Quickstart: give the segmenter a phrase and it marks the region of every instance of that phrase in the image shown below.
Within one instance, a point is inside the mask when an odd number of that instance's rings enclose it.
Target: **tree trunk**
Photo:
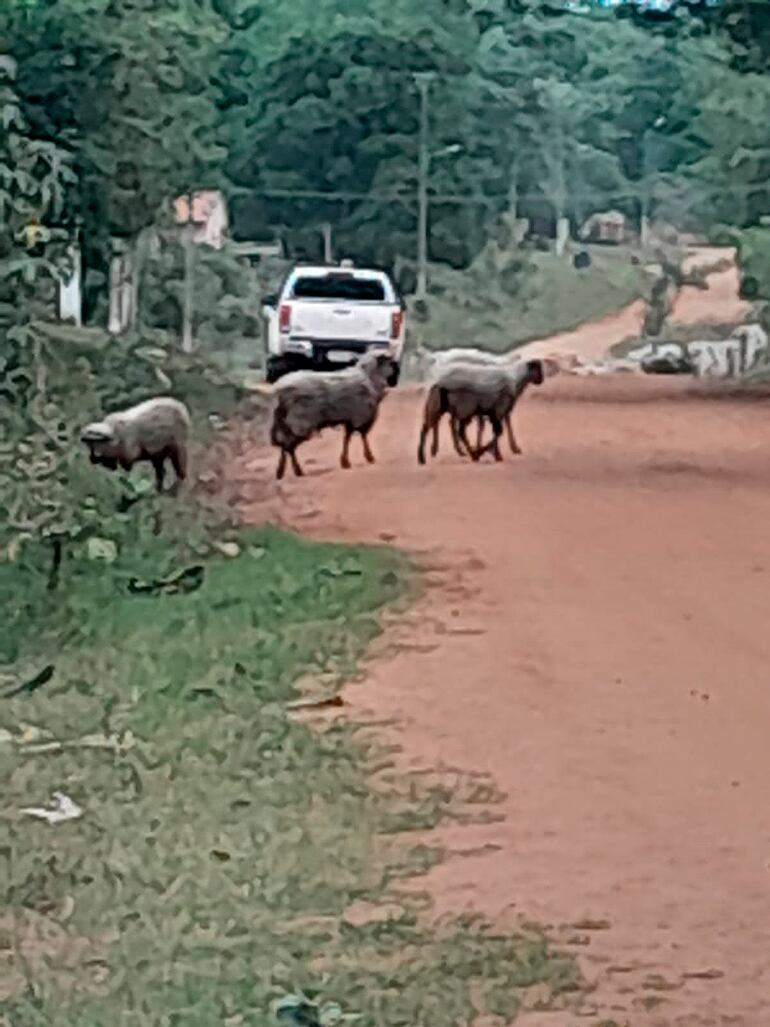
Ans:
[[[331,223],[323,223],[322,230],[324,245],[324,262],[330,265],[333,261],[332,234],[332,228]]]
[[[51,539],[51,562],[47,586],[49,591],[54,591],[58,587],[63,556],[63,540],[59,537],[55,537]]]
[[[641,214],[640,223],[640,242],[643,247],[648,247],[650,240],[650,221],[649,214],[645,212]]]
[[[565,253],[570,231],[569,219],[564,216],[562,211],[557,210],[556,235],[555,252],[558,257],[562,257]]]
[[[183,307],[182,318],[182,350],[186,353],[191,353],[193,349],[193,307],[194,285],[194,244],[193,237],[194,227],[191,216],[190,222],[184,226],[183,233],[184,259]]]

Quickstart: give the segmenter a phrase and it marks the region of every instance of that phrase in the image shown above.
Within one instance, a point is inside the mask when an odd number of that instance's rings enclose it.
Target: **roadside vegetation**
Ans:
[[[111,562],[72,558],[63,592],[53,599],[33,561],[0,564],[1,597],[23,596],[21,618],[4,644],[0,717],[0,773],[4,782],[0,962],[0,999],[13,1027],[32,1025],[153,1024],[189,1021],[201,1026],[269,1021],[271,1002],[304,991],[383,1026],[469,1022],[478,1011],[512,1019],[522,1005],[556,1008],[581,1001],[582,982],[573,957],[559,953],[534,929],[509,937],[491,935],[478,923],[466,920],[432,933],[425,925],[423,898],[399,893],[399,881],[430,866],[440,854],[402,841],[401,832],[428,827],[449,816],[486,814],[495,791],[482,781],[468,782],[458,795],[393,774],[389,755],[361,739],[353,727],[334,723],[319,731],[292,716],[291,702],[309,694],[299,680],[315,682],[311,699],[328,699],[355,670],[369,642],[378,634],[382,606],[401,603],[417,585],[410,563],[391,549],[318,545],[270,528],[230,533],[230,557],[207,547],[208,530],[190,510],[180,540],[177,525],[158,538],[140,517],[136,535]],[[81,817],[51,826],[19,813],[25,807],[42,805],[59,790],[81,807]]]
[[[458,794],[394,774],[389,758],[347,725],[314,731],[289,710],[309,679],[329,697],[358,667],[383,610],[418,587],[408,562],[391,550],[317,546],[272,529],[244,532],[214,501],[218,479],[197,481],[195,503],[153,497],[147,476],[110,475],[89,466],[77,437],[83,422],[151,396],[169,392],[191,405],[199,453],[228,419],[262,416],[242,384],[262,356],[259,300],[288,261],[320,258],[324,238],[340,256],[392,269],[410,302],[410,341],[432,348],[470,344],[498,350],[602,316],[645,292],[643,276],[627,248],[591,247],[592,264],[579,270],[571,262],[581,225],[594,213],[617,210],[635,236],[648,221],[708,236],[715,220],[740,228],[742,265],[762,296],[769,280],[760,217],[768,210],[766,132],[768,47],[743,3],[675,4],[664,16],[627,3],[610,11],[548,2],[350,5],[339,0],[288,4],[3,0],[0,10],[0,603],[0,771],[3,783],[0,849],[0,1015],[13,1027],[264,1023],[272,1000],[307,989],[341,1005],[324,1007],[324,1027],[350,1012],[387,1027],[469,1023],[481,1012],[511,1020],[520,1008],[578,1006],[585,989],[575,962],[535,930],[502,937],[469,920],[436,931],[426,926],[424,898],[400,893],[399,882],[440,856],[405,843],[402,832],[486,809],[495,794],[487,782],[471,782]],[[191,245],[173,202],[198,190],[222,193],[230,217],[222,249]],[[415,300],[419,169],[427,167],[429,296]],[[61,279],[68,279],[82,257],[82,327],[55,324]],[[49,825],[21,812],[60,792],[79,805],[79,816]],[[252,265],[235,242],[282,241],[285,257]],[[111,275],[130,315],[108,336]],[[380,909],[367,923],[345,917],[352,901]],[[295,1006],[289,1019],[313,1027],[320,1013]]]
[[[517,345],[574,328],[583,323],[611,314],[645,293],[649,285],[641,265],[632,261],[633,250],[628,247],[593,246],[580,248],[591,254],[590,266],[578,269],[571,262],[552,253],[523,250],[486,253],[465,272],[437,266],[431,269],[429,296],[423,313],[411,303],[409,323],[410,343],[437,350],[470,345],[496,352],[503,352]]]

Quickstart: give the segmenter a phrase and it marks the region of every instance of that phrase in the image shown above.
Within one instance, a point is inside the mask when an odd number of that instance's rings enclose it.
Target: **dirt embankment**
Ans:
[[[717,264],[721,260],[729,260],[733,262],[728,268],[710,275],[706,291],[690,286],[683,288],[675,299],[671,314],[671,321],[679,323],[726,323],[739,321],[749,312],[750,306],[738,297],[739,275],[733,250],[704,247],[693,250],[683,263],[685,271]],[[645,302],[637,300],[621,310],[602,319],[569,331],[527,344],[519,350],[526,358],[544,356],[553,351],[573,352],[587,361],[601,360],[614,345],[641,332],[645,311]]]

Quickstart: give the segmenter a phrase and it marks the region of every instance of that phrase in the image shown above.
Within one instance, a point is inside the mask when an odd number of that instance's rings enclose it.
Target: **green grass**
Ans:
[[[496,352],[502,352],[525,342],[570,329],[618,310],[643,293],[645,285],[640,266],[631,263],[631,252],[627,247],[587,246],[593,262],[588,269],[576,270],[568,257],[557,258],[553,253],[521,251],[517,257],[531,267],[507,278],[482,259],[468,271],[458,272],[442,267],[431,267],[428,321],[421,323],[411,308],[409,322],[411,338],[416,343],[432,349],[442,349],[457,346],[476,346]]]
[[[408,845],[396,832],[426,827],[463,812],[449,791],[395,775],[388,754],[364,742],[352,726],[313,730],[287,712],[299,679],[310,673],[328,691],[353,671],[378,628],[381,607],[402,602],[418,585],[408,561],[393,550],[310,544],[288,533],[268,529],[240,535],[237,558],[206,558],[203,586],[187,595],[137,596],[126,591],[129,576],[155,577],[196,558],[195,541],[173,550],[163,538],[139,541],[110,566],[70,561],[57,602],[44,592],[32,553],[25,564],[0,564],[0,598],[23,597],[24,612],[14,621],[15,646],[6,646],[4,677],[28,679],[46,661],[55,664],[53,679],[32,693],[0,701],[0,776],[4,786],[0,830],[0,1002],[13,1027],[190,1024],[202,1027],[270,1022],[270,1001],[297,988],[318,990],[367,1022],[388,1027],[470,1023],[478,1010],[511,1020],[532,995],[552,1008],[580,1002],[582,982],[573,958],[556,952],[537,930],[497,936],[470,919],[431,933],[423,924],[424,897],[398,894],[399,881],[439,859],[434,851]],[[53,826],[19,815],[20,807],[43,804],[58,789],[83,806],[83,818]],[[389,899],[398,903],[392,920],[353,926],[343,916],[351,901]],[[465,811],[494,797],[478,782],[469,789]]]
[[[746,299],[759,299],[766,300],[770,298],[770,229],[764,226],[741,230],[733,230],[732,234],[737,248],[737,256],[743,285],[750,279],[756,286],[756,292],[751,294],[747,293]]]

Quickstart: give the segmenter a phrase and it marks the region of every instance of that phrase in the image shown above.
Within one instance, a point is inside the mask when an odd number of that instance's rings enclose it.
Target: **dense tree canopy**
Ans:
[[[430,72],[431,256],[461,266],[473,259],[507,213],[531,217],[548,229],[561,216],[577,224],[597,209],[620,208],[634,219],[657,214],[686,226],[710,228],[717,222],[753,224],[768,208],[764,114],[768,90],[764,73],[770,33],[761,5],[684,0],[653,16],[648,4],[571,4],[564,0],[378,0],[363,7],[333,0],[264,5],[243,0],[8,0],[0,14],[0,49],[16,60],[16,86],[31,138],[66,151],[76,178],[54,220],[61,226],[81,225],[89,262],[99,262],[112,236],[135,235],[178,192],[203,185],[223,187],[231,199],[235,230],[244,237],[269,236],[279,229],[296,245],[320,249],[322,223],[331,222],[338,248],[385,263],[414,256],[419,97],[414,74]]]

